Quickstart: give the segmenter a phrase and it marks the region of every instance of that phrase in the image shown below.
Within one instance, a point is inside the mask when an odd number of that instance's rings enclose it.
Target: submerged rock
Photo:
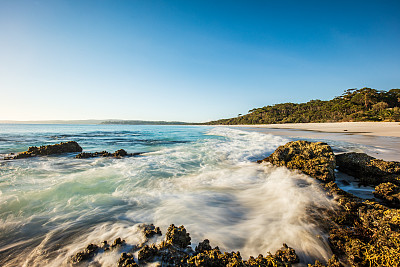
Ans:
[[[297,141],[293,141],[279,147],[268,157],[262,160],[258,161],[259,163],[264,162],[269,162],[277,166],[285,166],[290,169],[297,169],[308,175],[324,182],[327,182],[335,180],[334,171],[336,164],[335,157],[330,146],[325,143],[319,142]]]
[[[350,175],[355,177],[359,179],[361,183],[371,185],[377,185],[383,182],[393,182],[400,185],[400,162],[390,161],[386,161],[372,157],[364,153],[344,153],[336,155],[336,162],[339,170]]]
[[[73,141],[68,141],[70,142],[62,142],[58,144],[42,146],[38,147],[34,146],[33,147],[29,147],[28,150],[17,154],[17,155],[9,157],[4,158],[6,159],[19,159],[32,157],[40,155],[49,155],[67,153],[77,152],[81,152],[83,150],[82,149],[77,142]]]

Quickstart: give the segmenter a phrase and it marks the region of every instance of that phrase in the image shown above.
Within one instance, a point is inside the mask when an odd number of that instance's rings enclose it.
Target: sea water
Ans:
[[[0,125],[0,157],[12,152],[24,151],[30,146],[37,146],[68,141],[77,141],[85,152],[125,150],[130,153],[143,152],[140,156],[119,159],[111,158],[75,159],[75,153],[15,160],[0,161],[0,266],[68,266],[70,257],[91,243],[99,244],[104,240],[111,241],[118,237],[127,240],[126,250],[144,240],[137,226],[144,223],[152,223],[160,227],[164,234],[169,224],[184,225],[191,237],[193,247],[206,238],[210,240],[212,247],[217,246],[224,251],[240,251],[243,258],[276,251],[285,243],[294,248],[304,264],[316,259],[327,260],[331,255],[326,234],[313,220],[310,214],[321,208],[333,208],[335,203],[322,192],[316,180],[299,173],[265,164],[257,164],[256,160],[264,158],[290,140],[284,137],[220,127],[186,126],[85,125]],[[121,251],[97,254],[93,266],[115,266]]]

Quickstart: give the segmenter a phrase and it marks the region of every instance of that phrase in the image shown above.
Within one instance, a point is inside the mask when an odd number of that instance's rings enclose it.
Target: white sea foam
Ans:
[[[239,250],[244,258],[278,250],[284,242],[295,249],[305,263],[310,259],[328,259],[331,253],[323,233],[307,213],[312,208],[321,207],[330,208],[333,204],[318,187],[315,180],[304,175],[268,165],[261,165],[253,162],[267,155],[289,140],[277,136],[222,128],[215,128],[208,132],[208,137],[191,143],[183,143],[138,157],[123,159],[95,159],[83,160],[68,158],[47,158],[16,163],[16,169],[9,172],[6,182],[15,186],[16,191],[0,194],[0,200],[9,203],[0,207],[0,212],[10,212],[4,221],[8,224],[1,229],[7,232],[22,231],[37,227],[36,234],[31,233],[32,242],[21,253],[19,259],[8,261],[5,266],[21,265],[30,266],[65,266],[72,255],[90,243],[99,243],[104,240],[111,241],[117,237],[124,238],[130,246],[142,242],[143,238],[137,227],[140,223],[152,223],[161,227],[164,233],[170,224],[184,225],[191,235],[193,246],[207,237],[213,246],[218,246],[225,251]],[[115,266],[119,253],[101,253],[94,259],[103,266]]]

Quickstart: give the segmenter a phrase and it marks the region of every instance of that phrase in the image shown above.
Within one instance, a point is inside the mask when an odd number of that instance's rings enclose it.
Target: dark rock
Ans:
[[[120,259],[118,261],[118,267],[136,267],[140,265],[137,265],[132,254],[130,253],[122,253]]]
[[[284,263],[292,263],[290,264],[298,263],[299,261],[299,259],[294,249],[289,247],[284,243],[282,248],[280,250],[276,251],[274,258],[278,261]]]
[[[330,146],[325,143],[319,142],[297,141],[293,141],[279,147],[268,157],[262,160],[258,161],[259,163],[264,162],[269,162],[277,166],[285,166],[290,169],[297,169],[310,176],[325,182],[327,182],[335,180],[334,171],[336,166],[335,157]]]
[[[80,251],[74,255],[71,259],[72,263],[77,264],[75,263],[79,263],[83,261],[91,259],[94,255],[98,252],[99,248],[98,246],[94,244],[90,244],[84,250]]]
[[[124,157],[128,155],[128,154],[124,149],[120,149],[118,150],[113,153],[113,157]]]
[[[372,157],[364,153],[345,153],[336,155],[336,163],[339,170],[343,172],[353,176],[359,179],[361,183],[371,185],[377,185],[383,182],[392,182],[397,184],[400,183],[400,162],[390,161],[386,161]]]
[[[77,142],[73,141],[68,141],[70,142],[62,142],[58,144],[53,145],[49,145],[37,147],[29,147],[29,149],[14,156],[8,158],[15,159],[19,159],[37,156],[38,155],[49,155],[67,153],[77,152],[81,152],[83,150],[82,149]]]
[[[125,240],[123,240],[119,237],[116,239],[115,239],[113,243],[110,247],[111,249],[115,249],[121,247],[125,245]]]
[[[392,183],[388,182],[386,183],[382,183],[375,187],[375,191],[373,192],[374,196],[382,199],[386,201],[387,204],[393,207],[398,207],[400,203],[400,187]]]
[[[208,239],[203,240],[205,241],[199,243],[197,247],[196,245],[195,251],[200,253],[204,252],[208,250],[212,250],[212,248]]]
[[[153,245],[145,245],[138,253],[138,260],[141,262],[151,262],[157,255],[159,251],[156,245],[152,244]]]
[[[161,236],[162,234],[162,233],[159,227],[155,227],[154,224],[149,224],[151,225],[145,224],[138,226],[143,229],[142,230],[144,234],[147,238],[154,237],[152,236],[157,235]]]
[[[143,154],[143,152],[131,153],[127,153],[124,149],[120,149],[112,153],[112,154],[106,151],[96,152],[82,152],[75,156],[75,158],[84,158],[103,157],[109,157],[120,158],[130,156],[137,156]]]
[[[176,246],[179,248],[187,248],[191,243],[191,239],[189,233],[187,233],[185,228],[183,225],[179,227],[177,227],[173,224],[171,224],[167,230],[167,231],[165,239],[165,243],[168,244]]]
[[[85,152],[79,153],[79,154],[74,157],[76,158],[84,158],[101,157],[108,157],[112,156],[112,154],[106,151],[102,151],[100,152],[95,152],[93,153],[89,152]]]

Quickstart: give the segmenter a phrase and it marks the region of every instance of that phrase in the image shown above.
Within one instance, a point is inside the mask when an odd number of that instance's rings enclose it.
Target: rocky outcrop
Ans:
[[[329,216],[330,222],[329,240],[333,251],[337,255],[344,261],[351,266],[397,266],[400,255],[400,210],[386,207],[370,200],[364,200],[342,190],[333,181],[325,185],[326,192],[336,198],[339,208]],[[324,266],[315,264],[315,266]]]
[[[290,169],[297,169],[308,175],[324,182],[327,182],[335,180],[334,171],[336,164],[335,157],[330,146],[325,143],[319,142],[297,141],[293,141],[279,147],[269,157],[257,162],[269,162],[277,166],[285,166]]]
[[[78,152],[82,152],[82,149],[78,143],[74,141],[71,141],[67,142],[62,142],[58,144],[42,146],[38,147],[34,146],[33,147],[29,147],[27,151],[21,152],[14,156],[12,156],[4,158],[5,159],[19,159],[33,157],[41,155],[49,155],[67,153]]]
[[[205,266],[203,267],[212,266],[220,267],[231,266],[241,266],[246,267],[254,266],[273,267],[277,266],[282,267],[289,267],[300,261],[294,249],[287,246],[286,244],[273,255],[269,253],[265,257],[260,254],[257,258],[251,257],[247,260],[243,260],[239,252],[222,253],[218,247],[212,248],[208,239],[199,243],[195,250],[190,247],[191,241],[190,235],[186,230],[184,226],[177,227],[172,224],[169,227],[163,241],[158,244],[147,244],[148,238],[144,244],[133,245],[129,253],[123,251],[118,261],[117,266],[122,267],[127,267],[146,266],[154,262],[159,262],[161,266],[180,266],[184,267]],[[101,246],[92,244],[72,257],[71,261],[73,265],[78,265],[83,261],[89,261],[98,253],[106,253],[110,249],[107,245],[107,241],[103,241]],[[138,228],[142,230],[145,238],[149,232],[150,236],[161,233],[158,227],[152,225],[140,225]],[[121,238],[117,238],[113,243],[117,245],[110,248],[119,250],[119,245],[124,247],[125,243]],[[135,261],[134,252],[137,252],[137,258]]]
[[[377,185],[383,182],[391,182],[400,185],[400,162],[390,161],[386,161],[372,157],[364,153],[344,153],[336,155],[336,163],[339,170],[350,175],[355,177],[359,179],[361,183],[369,185]]]
[[[120,158],[130,156],[137,156],[143,153],[127,153],[124,149],[120,149],[112,153],[106,151],[96,152],[82,152],[75,156],[75,158],[79,158],[81,159],[85,158],[102,157],[109,157]]]

